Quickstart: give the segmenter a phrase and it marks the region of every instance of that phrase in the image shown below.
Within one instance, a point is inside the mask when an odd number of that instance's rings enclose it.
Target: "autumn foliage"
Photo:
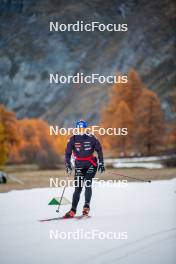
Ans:
[[[57,142],[55,137],[49,135],[49,129],[48,124],[44,121],[40,119],[24,119],[18,121],[18,133],[20,138],[20,142],[18,146],[13,147],[10,153],[10,158],[11,162],[15,163],[19,162],[24,163],[34,163],[38,164],[40,168],[45,169],[45,168],[49,169],[56,168],[60,160],[59,155],[58,148],[56,142]]]
[[[119,136],[110,136],[106,135],[103,139],[105,145],[112,149],[116,149],[119,153],[123,153],[123,155],[127,155],[132,152],[150,155],[155,153],[159,150],[163,143],[164,125],[163,113],[161,107],[160,101],[158,97],[155,93],[148,89],[143,87],[143,85],[136,71],[132,69],[128,75],[128,83],[124,84],[117,84],[113,86],[110,94],[109,101],[107,105],[103,110],[102,115],[101,125],[104,127],[128,128],[128,135],[126,136],[123,135]]]
[[[7,160],[11,163],[33,163],[38,164],[40,168],[47,169],[51,169],[56,168],[60,161],[60,155],[61,151],[59,151],[58,137],[49,135],[49,129],[48,125],[45,121],[38,119],[29,119],[17,120],[15,114],[7,110],[4,106],[0,106],[0,165],[6,164]]]
[[[167,134],[166,139],[166,144],[169,146],[173,146],[176,151],[176,88],[175,86],[173,92],[171,96],[172,96],[171,101],[172,109],[174,116],[173,121],[168,124],[167,124],[169,128],[168,127],[168,131],[169,131],[171,132]]]
[[[134,137],[134,143],[142,154],[143,150],[146,153],[150,155],[150,154],[155,153],[155,152],[163,143],[163,135],[165,131],[164,121],[163,114],[161,107],[160,101],[156,94],[146,88],[144,88],[141,96],[140,97],[140,103],[137,104],[135,111],[135,120],[134,124],[136,129],[135,128]]]
[[[18,143],[19,139],[17,129],[17,121],[15,113],[6,110],[6,108],[2,105],[0,105],[0,165],[2,165],[7,161],[8,157],[8,155],[12,146]]]

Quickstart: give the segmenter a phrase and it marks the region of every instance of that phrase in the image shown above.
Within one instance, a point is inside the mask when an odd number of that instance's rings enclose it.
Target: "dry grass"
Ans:
[[[38,170],[36,166],[31,166],[28,165],[24,166],[8,166],[5,171],[13,178],[9,178],[7,184],[0,184],[0,192],[7,192],[13,190],[29,189],[34,188],[49,187],[49,182],[50,178],[54,179],[59,178],[59,180],[66,178],[66,174],[63,169],[59,170],[54,170],[44,171]],[[105,174],[99,175],[101,174],[97,173],[96,177],[105,180],[117,180],[128,179],[122,177],[111,174],[111,171],[121,173],[125,175],[141,179],[150,180],[168,180],[176,177],[176,171],[174,168],[156,169],[148,170],[150,169],[139,169],[133,168],[135,169],[107,169]]]

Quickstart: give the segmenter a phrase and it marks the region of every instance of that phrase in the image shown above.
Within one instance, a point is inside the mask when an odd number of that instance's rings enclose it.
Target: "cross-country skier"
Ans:
[[[83,186],[83,181],[85,184],[85,203],[83,209],[83,215],[88,215],[90,208],[90,202],[92,194],[92,179],[94,178],[98,168],[101,173],[105,171],[102,148],[101,144],[95,136],[91,134],[87,134],[86,132],[84,133],[77,134],[71,137],[67,145],[65,153],[65,161],[67,174],[72,172],[71,159],[72,153],[75,158],[75,190],[73,195],[72,204],[71,210],[65,214],[65,218],[71,218],[75,216],[80,196]],[[76,128],[81,129],[85,129],[86,131],[87,125],[87,121],[81,120],[76,123]],[[97,157],[92,154],[96,151],[98,155],[98,164],[97,161]]]

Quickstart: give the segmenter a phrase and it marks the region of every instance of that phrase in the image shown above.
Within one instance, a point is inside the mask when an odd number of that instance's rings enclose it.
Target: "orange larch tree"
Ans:
[[[113,117],[110,123],[108,119],[104,126],[104,124],[102,125],[106,128],[108,123],[110,125],[107,127],[117,128],[115,129],[123,128],[127,128],[128,135],[120,135],[120,133],[119,131],[119,135],[107,135],[103,136],[103,144],[109,146],[117,151],[126,155],[129,148],[130,148],[131,138],[132,140],[133,122],[133,116],[131,111],[125,101],[120,101],[114,113],[113,112],[113,116],[111,115],[109,116]]]
[[[133,115],[130,109],[125,101],[121,101],[118,106],[114,114],[114,119],[112,123],[112,127],[117,128],[127,128],[128,135],[124,135],[112,136],[111,140],[113,141],[113,144],[124,156],[127,155],[127,152],[130,148],[132,138],[133,124]]]
[[[0,157],[1,155],[0,164],[2,165],[7,161],[10,150],[13,145],[17,144],[19,139],[17,129],[17,121],[15,113],[9,111],[2,105],[0,105]]]
[[[131,69],[128,74],[128,82],[124,84],[115,84],[110,92],[109,100],[106,107],[102,110],[102,114],[101,125],[104,127],[109,127],[113,125],[115,127],[123,126],[128,128],[129,135],[123,138],[118,136],[114,138],[105,136],[103,139],[104,145],[109,149],[113,149],[115,146],[120,148],[120,150],[126,153],[126,149],[130,149],[134,152],[141,152],[147,154],[152,154],[162,146],[162,136],[165,130],[165,125],[163,115],[161,108],[160,101],[155,93],[143,87],[143,85],[137,73],[134,69]],[[171,138],[174,139],[174,133]]]
[[[176,86],[175,88],[174,86],[173,91],[171,95],[172,111],[173,115],[173,119],[170,125],[170,129],[168,137],[168,143],[174,151],[175,153],[176,149]]]
[[[59,155],[58,147],[57,143],[56,136],[49,136],[49,129],[48,124],[44,121],[40,119],[24,119],[18,121],[18,132],[20,136],[20,142],[18,148],[13,148],[11,152],[10,158],[12,162],[33,163],[38,164],[40,168],[45,169],[49,169],[56,168],[58,163],[60,162]]]
[[[123,141],[121,136],[119,141],[118,136],[115,136],[112,140],[112,136],[103,136],[103,144],[108,148],[115,148],[115,143],[113,142],[121,142],[121,146],[120,149],[126,149],[126,147],[121,147],[128,145],[130,141],[132,144],[132,135],[134,127],[133,117],[136,105],[142,93],[142,84],[138,75],[136,71],[133,69],[128,72],[128,83],[121,83],[115,84],[110,92],[109,99],[107,106],[102,109],[101,125],[106,128],[108,127],[112,127],[112,124],[114,124],[114,127],[121,127],[122,123],[123,123],[123,127],[128,128],[128,132],[129,132],[128,136],[123,136]],[[122,120],[121,116],[124,117],[124,123]],[[124,115],[123,113],[124,110]]]
[[[143,85],[136,71],[137,70],[131,69],[128,74],[128,80],[129,92],[130,90],[127,100],[126,98],[126,103],[127,103],[132,112],[134,112],[136,105],[142,93]]]
[[[162,145],[163,136],[164,132],[164,122],[163,113],[161,107],[160,101],[157,95],[153,92],[145,88],[144,89],[142,95],[141,95],[137,105],[136,106],[135,114],[134,119],[135,128],[134,139],[135,148],[136,148],[141,151],[141,153],[149,155],[155,153],[158,148]]]

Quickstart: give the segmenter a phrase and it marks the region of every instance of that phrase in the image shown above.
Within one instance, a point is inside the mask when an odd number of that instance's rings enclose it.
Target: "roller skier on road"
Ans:
[[[73,194],[71,210],[65,214],[65,218],[71,218],[75,216],[80,196],[83,186],[83,181],[85,185],[85,202],[83,208],[83,215],[88,215],[90,208],[90,204],[92,193],[92,180],[95,176],[98,169],[101,173],[105,171],[102,148],[101,144],[95,136],[91,134],[87,134],[86,132],[72,136],[69,141],[66,148],[65,155],[65,159],[66,169],[67,173],[71,173],[72,169],[71,160],[71,156],[74,155],[75,161],[75,190]],[[81,120],[76,123],[76,128],[86,130],[88,124],[83,120]],[[97,157],[92,154],[96,151],[98,155],[98,163],[97,161]]]

